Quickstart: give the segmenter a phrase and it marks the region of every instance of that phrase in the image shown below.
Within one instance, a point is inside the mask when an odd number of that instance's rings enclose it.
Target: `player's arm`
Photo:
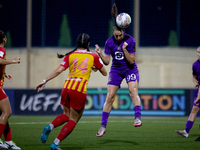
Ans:
[[[104,66],[102,66],[100,70],[99,68],[99,70],[103,76],[107,76],[107,72]]]
[[[35,90],[38,90],[38,92],[42,90],[45,86],[46,83],[56,77],[66,69],[62,66],[59,66],[58,68],[54,70],[51,74],[44,79],[43,82],[42,82],[36,86]]]
[[[131,54],[127,51],[127,47],[128,45],[125,41],[122,47],[126,60],[131,64],[134,64],[135,60],[135,53]]]
[[[96,44],[95,46],[95,50],[103,62],[105,66],[106,64],[106,66],[109,65],[110,61],[110,55],[103,55],[101,50],[99,46]]]
[[[193,76],[193,83],[195,84],[195,88],[198,89],[199,84],[198,83],[198,77],[197,76]]]
[[[13,64],[20,63],[20,57],[18,57],[12,60],[7,60],[0,58],[0,65],[6,65]]]
[[[7,73],[5,73],[5,77],[11,82],[13,79],[12,75]]]

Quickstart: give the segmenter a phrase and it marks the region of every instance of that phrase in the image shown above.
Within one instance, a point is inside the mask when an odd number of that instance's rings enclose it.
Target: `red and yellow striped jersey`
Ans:
[[[4,83],[5,71],[5,65],[0,65],[0,88],[2,88]],[[0,46],[0,59],[6,59],[6,53],[5,48],[4,48]]]
[[[93,65],[94,66],[98,69],[100,69],[103,65],[98,55],[94,53],[90,52],[89,52],[85,49],[79,49],[74,52],[66,56],[65,57],[61,63],[60,65],[64,67],[66,70],[69,66],[69,72],[67,80],[66,80],[63,88],[71,89],[86,94],[87,92],[87,88],[88,80],[89,80],[92,69]]]

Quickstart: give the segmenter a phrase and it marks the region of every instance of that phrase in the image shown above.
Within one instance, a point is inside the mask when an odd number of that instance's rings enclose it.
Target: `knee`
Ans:
[[[129,93],[130,97],[135,98],[137,98],[138,95],[137,88],[132,88],[132,90],[129,90]]]
[[[112,105],[113,101],[114,103],[115,96],[113,95],[107,95],[106,102],[107,104]]]

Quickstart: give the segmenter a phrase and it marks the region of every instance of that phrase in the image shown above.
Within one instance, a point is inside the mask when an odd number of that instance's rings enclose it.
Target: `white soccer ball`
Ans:
[[[121,13],[117,16],[116,21],[116,23],[118,27],[123,28],[127,28],[131,23],[131,16],[130,18],[129,14],[125,13]]]

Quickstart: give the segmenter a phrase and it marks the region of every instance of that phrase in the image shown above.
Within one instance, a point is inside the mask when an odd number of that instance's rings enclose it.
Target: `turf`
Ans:
[[[100,126],[101,117],[87,117],[83,116],[72,133],[65,139],[60,143],[61,149],[66,150],[132,150],[136,149],[143,150],[186,150],[199,149],[200,145],[200,142],[194,142],[195,139],[200,136],[199,126],[200,118],[197,119],[193,126],[187,139],[175,133],[175,129],[184,129],[187,118],[163,117],[143,117],[142,120],[143,126],[135,128],[133,125],[133,117],[109,117],[106,133],[103,137],[96,137],[96,134]],[[12,116],[9,120],[12,132],[13,141],[24,150],[49,150],[51,144],[59,133],[62,126],[54,129],[50,134],[48,139],[46,143],[42,144],[40,140],[40,136],[43,130],[43,128],[53,120],[55,116],[42,116],[38,117],[34,116],[30,117],[26,116]]]

